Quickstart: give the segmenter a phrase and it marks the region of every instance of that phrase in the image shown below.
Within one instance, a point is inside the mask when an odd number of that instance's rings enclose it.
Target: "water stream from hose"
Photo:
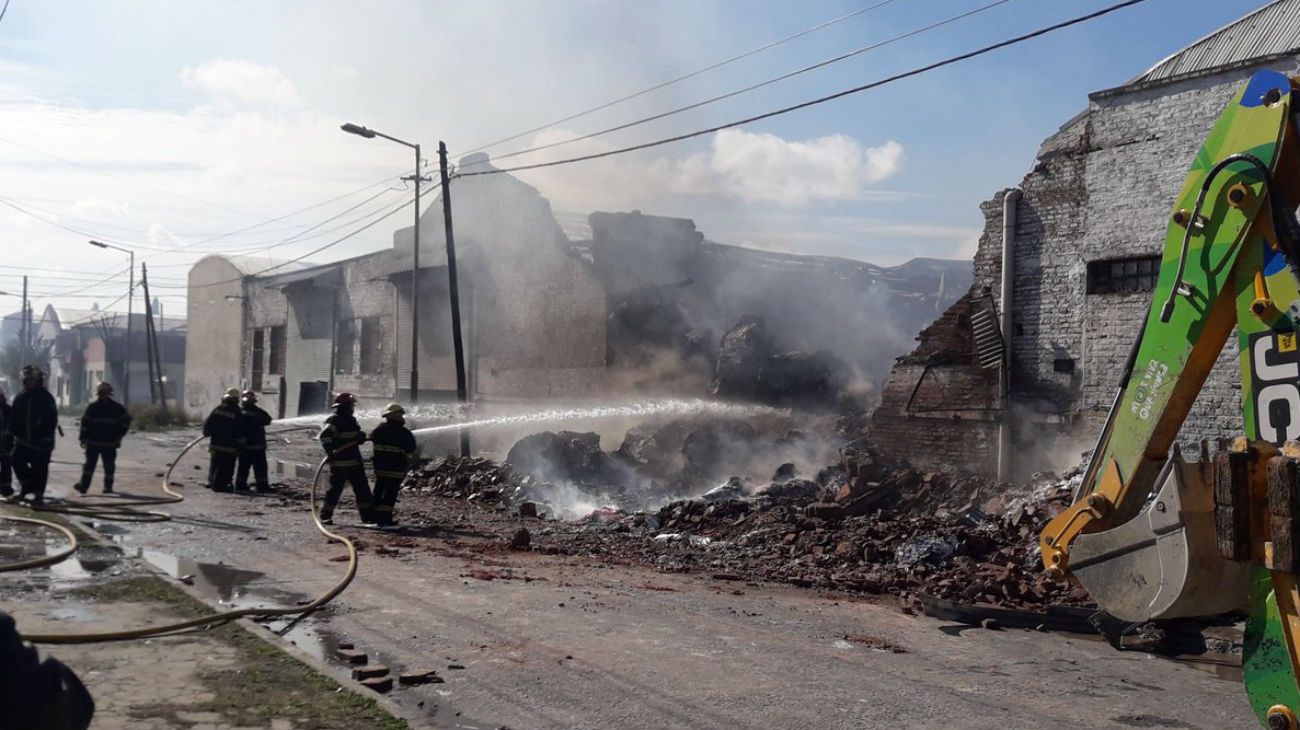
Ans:
[[[618,405],[607,405],[588,407],[558,407],[544,410],[501,415],[414,429],[413,433],[418,436],[467,428],[484,428],[535,423],[578,421],[588,419],[649,417],[654,416],[672,416],[676,417],[707,416],[734,418],[750,418],[768,416],[789,416],[790,410],[758,405],[737,404],[699,399],[667,399]]]

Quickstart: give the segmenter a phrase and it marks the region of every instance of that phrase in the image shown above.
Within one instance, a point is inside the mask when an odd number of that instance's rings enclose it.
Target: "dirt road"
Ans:
[[[1114,728],[1247,728],[1255,725],[1239,682],[1217,678],[1200,669],[1136,653],[1119,653],[1097,641],[1031,632],[970,630],[865,602],[796,589],[725,582],[602,563],[600,559],[494,549],[500,538],[478,528],[469,507],[459,521],[409,529],[398,544],[361,529],[351,530],[364,544],[359,578],[328,612],[297,627],[288,635],[302,647],[328,657],[337,641],[349,641],[395,671],[438,670],[446,683],[394,691],[393,697],[419,726],[475,728],[885,728]],[[340,547],[328,545],[311,527],[303,503],[274,496],[216,495],[200,487],[205,454],[195,454],[175,470],[187,496],[170,523],[95,525],[128,550],[144,550],[154,562],[208,586],[212,600],[240,605],[292,601],[325,590],[341,574]],[[120,490],[148,492],[190,431],[160,436],[132,435],[121,456]],[[66,494],[77,470],[71,463],[57,463],[51,491]],[[55,456],[61,462],[78,460],[75,443],[63,439]],[[534,529],[533,545],[545,546],[545,529]],[[345,501],[338,522],[356,519]]]

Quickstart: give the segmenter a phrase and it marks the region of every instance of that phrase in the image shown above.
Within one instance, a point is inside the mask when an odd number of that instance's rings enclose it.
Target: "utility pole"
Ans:
[[[444,142],[439,141],[439,158],[445,231],[449,289],[453,341],[456,372],[458,401],[463,405],[468,403],[466,368],[464,357],[458,289],[458,281],[449,179],[447,149]],[[459,434],[461,457],[467,457],[471,454],[468,430],[461,428]]]
[[[110,249],[129,254],[129,277],[127,297],[128,313],[126,332],[126,342],[123,351],[123,404],[129,406],[130,400],[130,358],[132,326],[134,279],[134,250],[90,239],[88,243],[93,246],[104,249]],[[105,340],[106,346],[108,342],[107,336]]]
[[[131,394],[130,381],[132,334],[134,275],[134,251],[129,251],[130,258],[127,300],[128,308],[126,334],[126,341],[123,356],[124,366],[123,385],[124,397],[123,404],[129,408]]]
[[[25,274],[23,277],[23,287],[21,311],[20,337],[21,341],[20,346],[20,355],[19,368],[23,367],[32,363],[26,362],[30,345],[29,339],[30,319],[29,315],[28,286],[28,278]]]
[[[152,336],[152,309],[147,278],[147,263],[142,262],[142,275],[141,282],[145,300],[145,319],[146,353],[148,363],[150,394],[150,404],[157,404],[156,386],[157,382],[154,366],[154,342]]]
[[[420,346],[419,339],[419,277],[420,221],[420,201],[421,183],[426,180],[421,173],[422,165],[421,146],[353,123],[346,123],[340,126],[342,131],[369,139],[379,137],[412,148],[415,153],[416,166],[413,175],[402,179],[414,181],[415,208],[414,215],[412,276],[411,281],[412,328],[411,343],[410,404],[415,405],[418,401],[419,357]]]
[[[413,181],[414,189],[413,257],[411,283],[411,322],[412,328],[411,349],[410,386],[409,402],[413,406],[418,403],[419,359],[420,344],[419,337],[419,280],[420,258],[420,202],[422,182],[426,180],[421,171],[422,158],[420,144],[413,144],[416,165],[413,175],[401,179]]]

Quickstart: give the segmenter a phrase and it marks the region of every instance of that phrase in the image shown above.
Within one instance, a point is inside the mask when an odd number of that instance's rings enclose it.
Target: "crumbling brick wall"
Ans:
[[[868,427],[868,438],[885,453],[907,459],[920,467],[983,474],[995,473],[997,457],[997,370],[980,368],[976,362],[970,322],[977,308],[987,308],[987,295],[972,289],[918,335],[919,346],[898,361],[881,391],[881,398]]]
[[[1092,94],[1088,109],[1043,142],[1031,171],[1023,178],[1015,236],[1012,331],[1007,333],[1011,356],[1012,431],[1017,474],[1066,467],[1090,447],[1112,401],[1131,344],[1151,304],[1151,292],[1088,294],[1088,262],[1160,254],[1172,203],[1195,153],[1224,107],[1253,73],[1265,66],[1293,74],[1300,65],[1294,58],[1255,66],[1242,66],[1159,83],[1117,88]],[[1179,437],[1187,443],[1241,432],[1240,382],[1232,336],[1192,409]],[[978,471],[988,463],[986,448],[972,441],[946,442],[947,433],[926,438],[928,422],[914,417],[910,428],[893,422],[900,415],[886,408],[873,421],[873,432],[897,438],[901,455],[924,458],[942,445],[959,470]],[[986,225],[974,259],[975,279],[971,292],[991,291],[996,299],[1000,294],[1003,202],[1006,190],[982,204]],[[940,332],[923,331],[917,351],[900,360],[890,381],[902,383],[914,367],[914,356],[942,350]]]

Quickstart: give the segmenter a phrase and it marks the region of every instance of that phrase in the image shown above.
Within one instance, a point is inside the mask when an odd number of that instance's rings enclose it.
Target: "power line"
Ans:
[[[842,54],[808,66],[723,94],[634,121],[618,125],[567,139],[519,150],[494,157],[497,161],[601,136],[635,127],[699,108],[780,82],[857,56],[862,54],[927,32],[1005,4],[1012,0],[997,0],[974,9]]]
[[[0,204],[57,228],[88,238],[96,239],[124,246],[128,246],[143,250],[165,252],[171,250],[126,242],[116,238],[72,227],[30,211],[4,198],[0,198]]]
[[[597,159],[660,146],[693,138],[779,116],[889,84],[907,78],[920,75],[936,69],[976,57],[1069,27],[1092,20],[1122,9],[1144,3],[1148,0],[1126,0],[1111,6],[990,45],[866,84],[754,116],[679,135],[617,149],[554,161],[472,172],[459,172],[456,177],[465,177],[498,174],[550,167]]]
[[[76,167],[113,179],[153,191],[162,193],[217,209],[235,213],[250,218],[260,218],[260,215],[214,203],[202,198],[185,195],[169,189],[151,185],[101,170],[97,168],[47,152],[4,136],[0,136],[1,141]],[[369,189],[377,185],[387,183],[401,176],[389,176],[382,180],[359,189],[302,209],[253,224],[244,228],[216,235],[199,243],[224,237],[260,227],[265,224],[279,221],[292,216]]]
[[[543,130],[553,126],[571,121],[614,106],[749,57],[852,18],[893,2],[895,0],[882,0],[866,7],[824,22],[783,38],[657,84],[644,89],[531,129],[479,146],[459,155],[463,156],[487,149]]]
[[[3,8],[0,8],[0,21],[2,21],[6,13],[10,3],[10,0],[5,0]]]
[[[300,214],[307,211],[312,210],[360,193],[380,185],[389,184],[402,176],[389,176],[379,181],[326,200],[261,222],[256,224],[232,231],[215,235],[194,243],[193,245],[205,244],[209,242],[241,233]],[[294,227],[303,228],[303,224],[294,224]],[[305,228],[304,233],[315,226]],[[375,198],[369,198],[366,202]],[[385,190],[380,193],[389,192]]]
[[[287,238],[263,247],[244,252],[250,254],[264,252],[283,246],[317,237],[359,221],[375,214],[378,211],[371,211],[359,217],[346,222],[337,227],[321,231],[314,235],[306,235],[311,231],[337,219],[367,204],[384,195],[395,191],[391,189],[385,189],[379,193],[366,199]]]
[[[238,282],[248,278],[260,276],[301,261],[331,248],[374,226],[395,214],[414,204],[414,199],[400,204],[374,220],[318,248],[288,260],[280,262],[263,269],[239,277],[197,285],[191,288],[198,288]],[[430,191],[441,189],[441,183],[433,183]]]
[[[71,294],[77,294],[108,283],[116,279],[129,272],[130,267],[128,266],[92,284],[74,287],[51,294],[51,296],[65,296]]]

